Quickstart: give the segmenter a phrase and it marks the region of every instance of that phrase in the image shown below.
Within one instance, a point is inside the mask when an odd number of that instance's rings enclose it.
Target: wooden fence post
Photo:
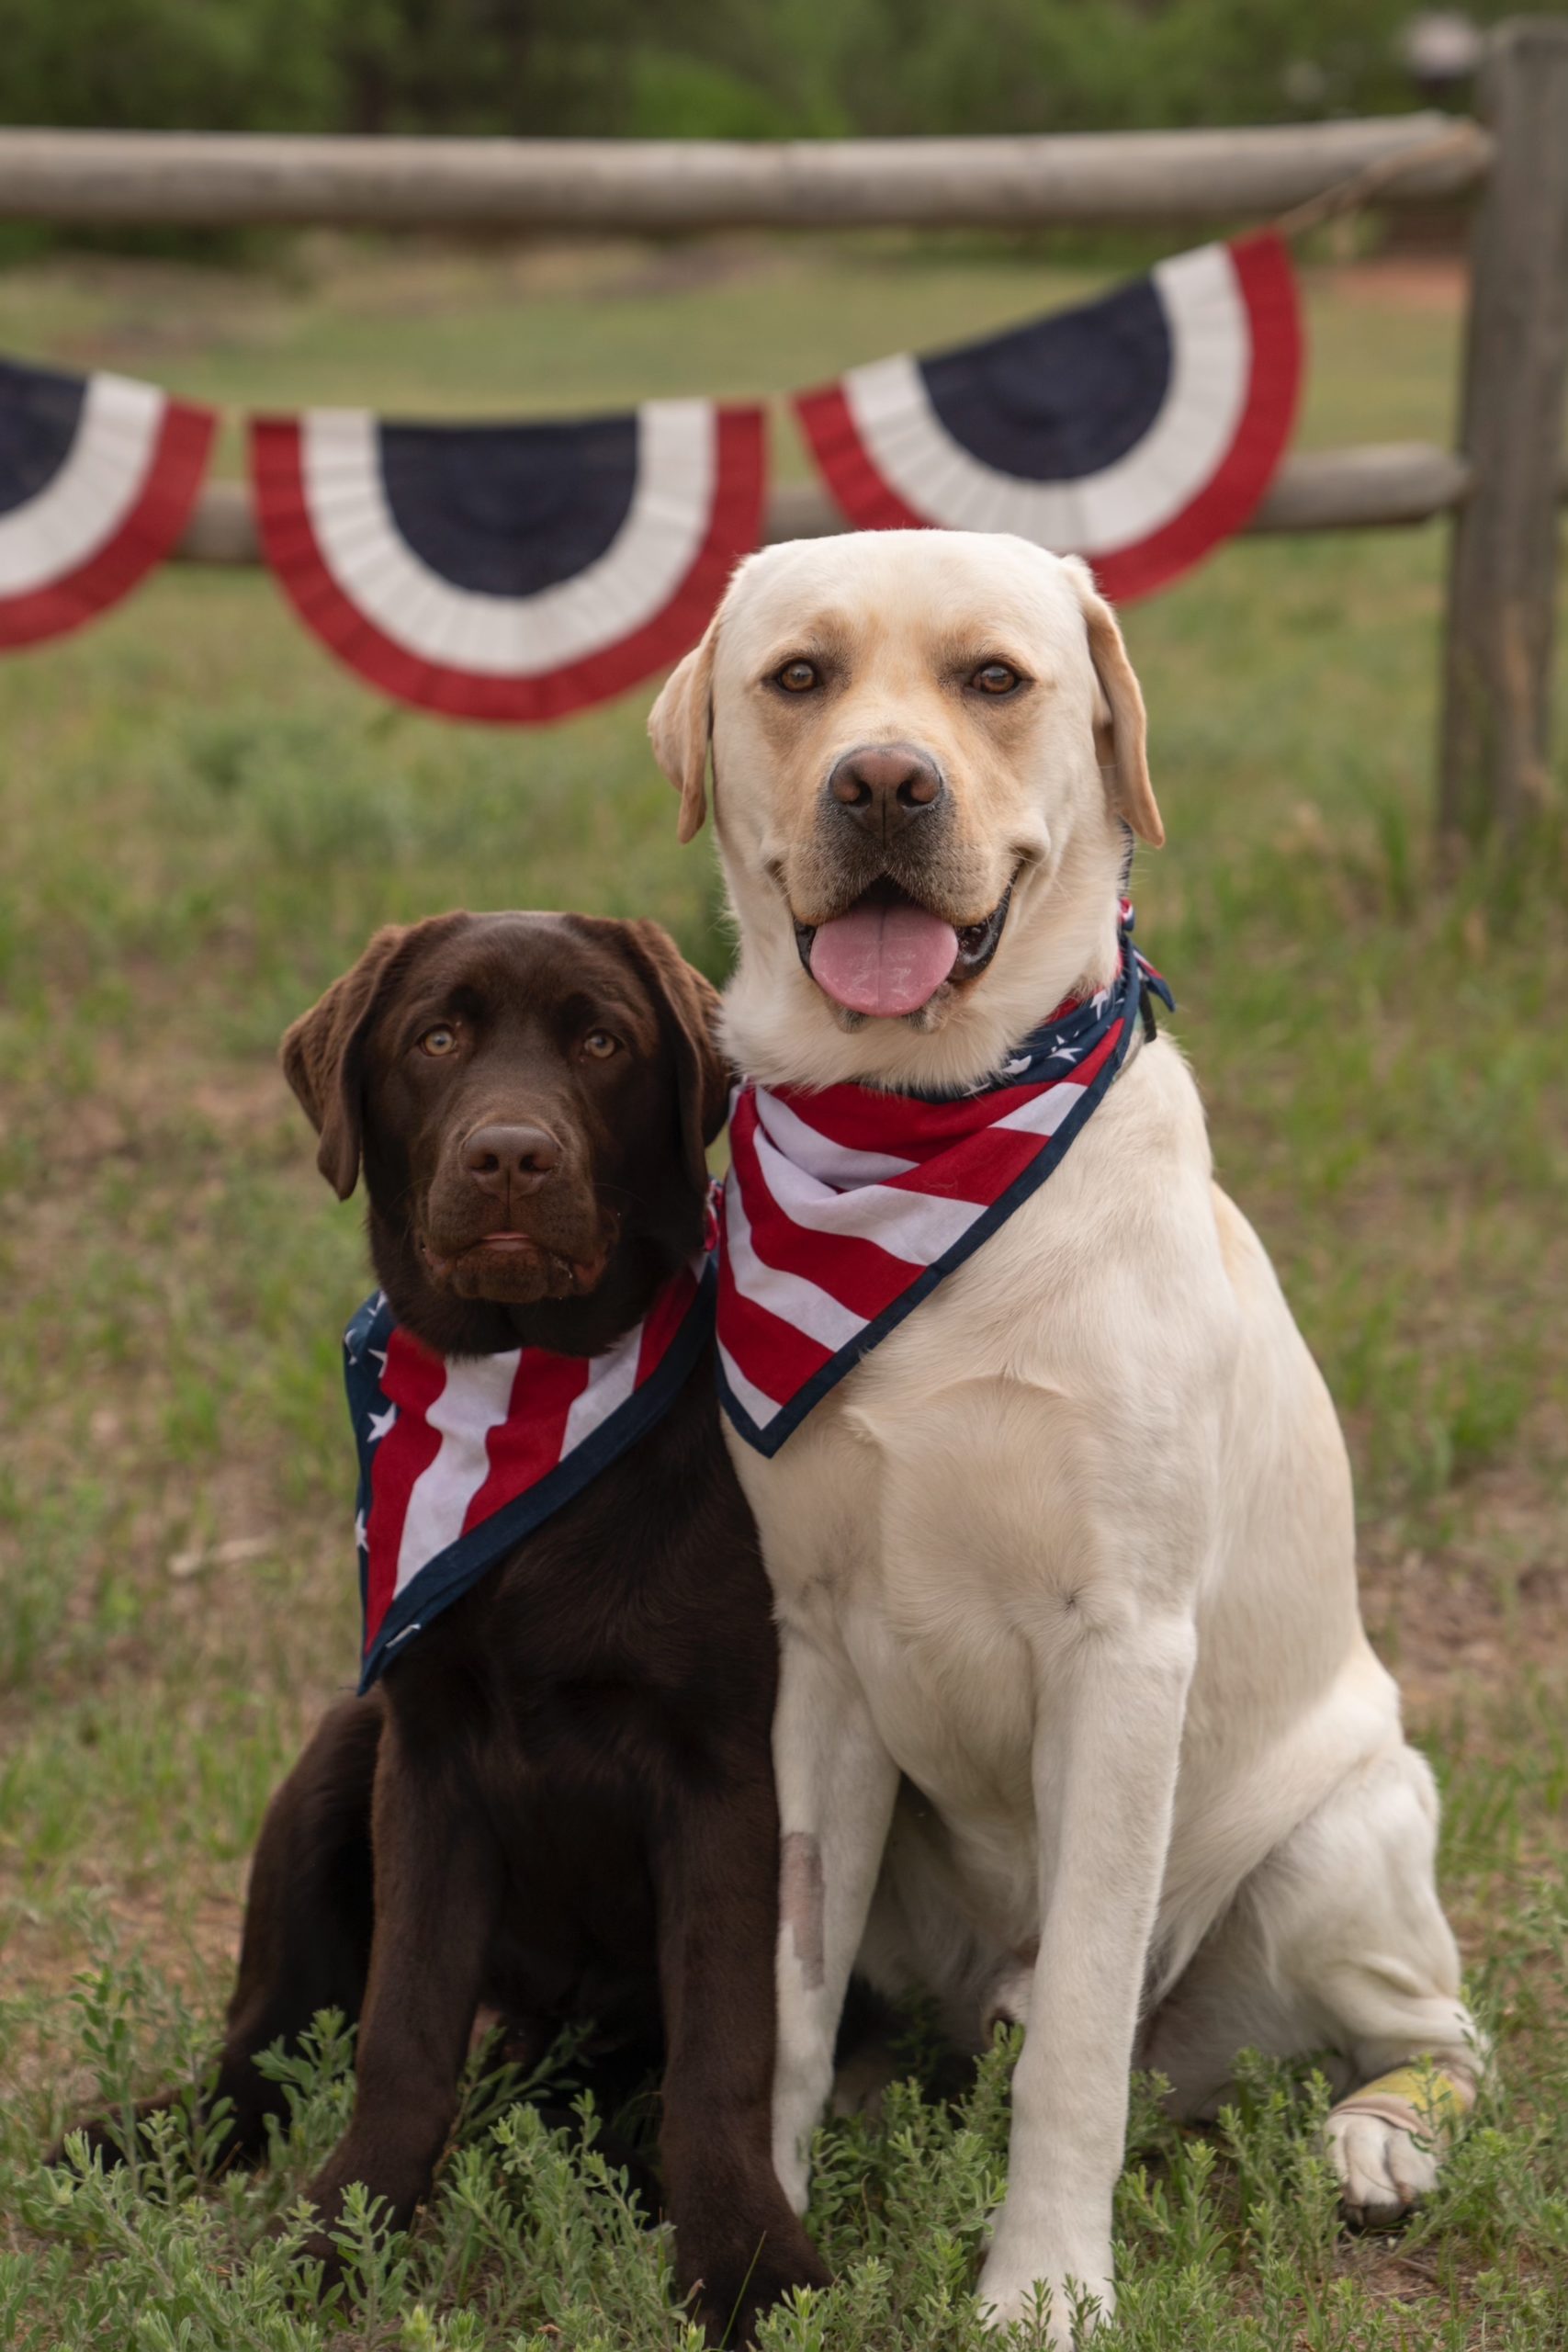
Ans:
[[[1438,825],[1451,851],[1496,827],[1512,835],[1549,792],[1548,741],[1559,531],[1556,489],[1562,452],[1568,370],[1568,20],[1522,17],[1502,25],[1492,38],[1482,85],[1482,109],[1496,139],[1492,175],[1474,222],[1461,437],[1472,484],[1454,529],[1450,580]]]

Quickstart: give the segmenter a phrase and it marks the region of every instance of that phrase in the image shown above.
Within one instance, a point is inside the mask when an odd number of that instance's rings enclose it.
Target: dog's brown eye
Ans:
[[[985,694],[995,696],[1010,694],[1021,683],[1020,674],[1008,664],[999,662],[984,664],[973,674],[970,683],[973,687]]]
[[[587,1033],[582,1041],[582,1051],[591,1057],[604,1060],[613,1057],[619,1049],[619,1042],[608,1033],[600,1028]]]
[[[423,1034],[419,1040],[420,1050],[433,1057],[440,1057],[449,1054],[457,1047],[457,1034],[450,1026],[440,1024]]]
[[[819,674],[815,665],[807,660],[800,659],[787,662],[774,675],[774,682],[787,693],[801,694],[810,691],[819,684]]]

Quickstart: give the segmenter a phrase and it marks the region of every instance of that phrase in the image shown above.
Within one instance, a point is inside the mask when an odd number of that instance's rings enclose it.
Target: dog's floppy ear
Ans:
[[[628,954],[660,1008],[661,1017],[673,1048],[679,1091],[683,1154],[692,1183],[699,1188],[706,1182],[706,1149],[723,1127],[728,1108],[729,1071],[716,1042],[716,1028],[720,999],[713,986],[684,959],[672,938],[658,922],[644,919],[618,924]]]
[[[280,1057],[285,1075],[319,1135],[318,1166],[341,1199],[347,1199],[355,1190],[360,1163],[363,1114],[363,1047],[387,982],[419,926],[392,925],[377,932],[355,966],[328,989],[312,1009],[293,1023],[282,1040]]]
[[[716,614],[699,644],[676,666],[654,703],[649,720],[649,737],[658,763],[682,795],[677,835],[682,843],[692,841],[703,824],[706,807],[705,784],[712,729],[712,680],[719,622]]]
[[[1147,763],[1145,708],[1114,612],[1095,588],[1089,569],[1077,558],[1065,560],[1084,615],[1089,650],[1105,707],[1105,717],[1096,720],[1096,742],[1101,770],[1110,776],[1112,803],[1140,840],[1158,847],[1165,842],[1164,827],[1152,787]]]

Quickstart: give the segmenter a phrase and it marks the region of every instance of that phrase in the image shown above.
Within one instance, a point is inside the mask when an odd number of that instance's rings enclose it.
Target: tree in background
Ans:
[[[760,136],[1049,130],[1254,120],[1398,109],[1417,101],[1398,48],[1410,0],[0,0],[0,118],[14,123],[92,124],[115,127]],[[1511,0],[1475,0],[1481,20],[1506,13]]]

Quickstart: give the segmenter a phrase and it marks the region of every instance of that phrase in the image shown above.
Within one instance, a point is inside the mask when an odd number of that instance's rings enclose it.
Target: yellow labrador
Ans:
[[[784,1645],[775,1747],[784,1852],[774,2158],[798,2206],[852,1964],[886,1987],[929,1986],[975,2041],[1001,2015],[1027,2024],[1014,2089],[1010,2177],[980,2286],[998,2321],[1020,2316],[1043,2281],[1065,2343],[1073,2290],[1111,2307],[1111,2200],[1122,2154],[1130,2064],[1158,2067],[1190,2115],[1220,2098],[1238,2048],[1330,2052],[1343,2090],[1327,2138],[1348,2210],[1381,2221],[1423,2193],[1474,2089],[1479,2058],[1433,1876],[1437,1808],[1430,1771],[1403,1739],[1397,1690],[1370,1649],[1358,1614],[1350,1473],[1332,1405],[1254,1232],[1214,1182],[1198,1090],[1174,1044],[1141,1039],[1052,1174],[818,1401],[771,1457],[732,1432],[735,1460],[760,1521]],[[1127,831],[1162,839],[1146,765],[1143,702],[1115,621],[1083,565],[1004,536],[894,532],[777,547],[743,564],[709,632],[663,689],[650,720],[656,755],[681,791],[683,838],[702,824],[711,742],[719,847],[740,944],[724,1018],[733,1059],[762,1087],[983,1091],[1054,1007],[1101,998],[1119,972],[1118,898]]]

